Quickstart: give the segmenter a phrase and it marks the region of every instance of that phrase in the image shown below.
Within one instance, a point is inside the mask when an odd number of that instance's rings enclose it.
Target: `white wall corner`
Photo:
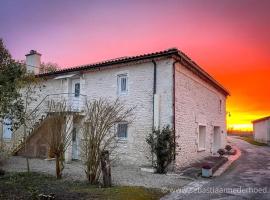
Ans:
[[[159,95],[155,94],[154,95],[154,127],[155,129],[159,129],[160,127],[160,100]]]

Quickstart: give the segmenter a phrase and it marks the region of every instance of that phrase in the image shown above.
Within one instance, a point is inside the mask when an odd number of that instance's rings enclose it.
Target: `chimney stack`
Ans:
[[[40,70],[41,62],[41,54],[39,53],[35,50],[30,50],[30,53],[29,53],[25,55],[26,57],[26,62],[27,72],[37,74],[39,74]]]

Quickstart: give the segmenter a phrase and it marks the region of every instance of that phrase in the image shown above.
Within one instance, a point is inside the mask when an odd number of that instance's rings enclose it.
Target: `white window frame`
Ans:
[[[127,95],[128,93],[128,74],[126,73],[124,74],[118,74],[117,77],[117,87],[118,95]],[[121,83],[122,79],[126,78],[124,79],[126,79],[126,89],[123,91],[122,92],[122,87]]]
[[[199,124],[198,126],[198,130],[197,135],[198,133],[197,140],[198,142],[197,143],[198,151],[204,151],[206,150],[206,146],[207,130],[207,126],[203,124]],[[200,127],[204,128],[204,145],[201,146],[201,142],[200,137],[201,133],[200,131]]]
[[[128,123],[126,122],[120,122],[118,123],[117,124],[116,133],[117,137],[121,140],[127,140],[128,136]],[[126,137],[119,137],[118,132],[119,125],[126,125]]]
[[[80,97],[81,90],[81,86],[80,82],[78,82],[74,84],[74,97]],[[78,88],[75,87],[78,85]],[[79,90],[76,90],[77,89]]]

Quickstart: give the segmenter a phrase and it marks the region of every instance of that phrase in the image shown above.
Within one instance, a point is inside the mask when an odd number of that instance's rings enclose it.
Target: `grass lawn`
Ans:
[[[267,146],[267,144],[255,141],[252,137],[246,137],[243,136],[239,137],[239,138],[251,144],[259,146]]]
[[[54,177],[37,173],[6,173],[4,176],[0,177],[0,199],[39,199],[37,195],[42,194],[48,195],[51,194],[55,194],[56,199],[88,199],[115,200],[154,200],[159,198],[165,195],[162,191],[155,189],[149,189],[142,187],[120,186],[115,186],[111,188],[99,188],[99,187],[90,185],[86,182],[74,182],[62,180],[58,180]]]

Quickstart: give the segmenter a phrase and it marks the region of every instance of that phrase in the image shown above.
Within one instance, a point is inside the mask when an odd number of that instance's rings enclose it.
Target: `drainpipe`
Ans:
[[[175,127],[176,122],[175,119],[175,79],[176,63],[181,63],[181,59],[180,61],[177,60],[173,62],[173,95],[172,93],[173,97],[173,124],[174,138],[174,144],[176,144],[175,142],[176,142],[176,138]],[[176,145],[174,147],[174,161],[176,157]]]
[[[153,115],[152,128],[154,131],[155,127],[155,103],[156,87],[156,75],[157,71],[156,67],[157,65],[155,60],[152,60],[153,65],[154,65],[153,80]]]

